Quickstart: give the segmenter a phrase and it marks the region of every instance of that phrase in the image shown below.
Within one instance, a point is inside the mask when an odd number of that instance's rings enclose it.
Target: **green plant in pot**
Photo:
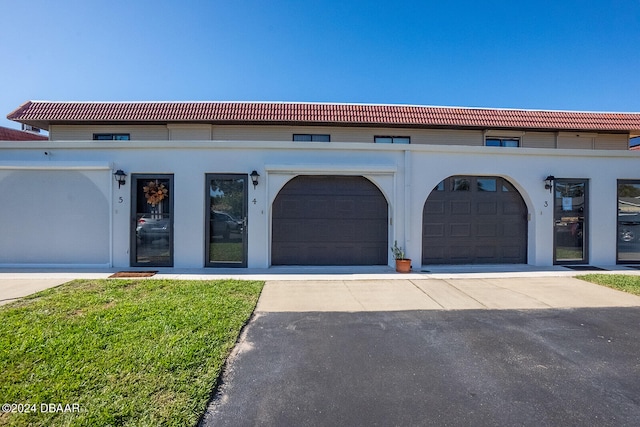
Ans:
[[[396,262],[396,271],[402,273],[409,273],[411,270],[411,259],[407,258],[403,249],[397,245],[397,241],[394,241],[394,245],[391,248],[392,253]]]

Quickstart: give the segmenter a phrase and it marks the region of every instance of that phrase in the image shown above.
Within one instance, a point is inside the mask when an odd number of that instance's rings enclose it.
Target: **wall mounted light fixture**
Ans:
[[[259,176],[260,176],[256,170],[253,170],[249,176],[251,177],[252,183],[255,189],[258,184],[258,180]]]
[[[119,189],[122,185],[126,184],[126,177],[127,175],[123,170],[119,169],[113,174],[115,179],[117,183],[118,181],[118,187]]]
[[[550,194],[552,191],[553,187],[553,183],[555,179],[556,178],[552,175],[550,175],[546,177],[544,181],[545,183],[545,189],[549,190]]]

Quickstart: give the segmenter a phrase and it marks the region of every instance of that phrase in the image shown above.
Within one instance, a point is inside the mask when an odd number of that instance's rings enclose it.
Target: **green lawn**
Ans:
[[[616,274],[612,275],[598,274],[589,274],[585,275],[576,276],[580,279],[584,280],[616,289],[640,296],[640,276]]]
[[[41,426],[193,426],[204,411],[227,356],[235,344],[240,331],[251,315],[263,286],[262,282],[236,281],[112,280],[74,281],[0,308],[0,403],[28,404],[35,413],[0,413],[0,425]],[[43,412],[52,403],[62,405],[75,412],[59,413]]]

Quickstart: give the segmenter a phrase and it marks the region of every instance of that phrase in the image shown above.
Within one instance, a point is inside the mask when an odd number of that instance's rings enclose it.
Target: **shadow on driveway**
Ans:
[[[402,311],[392,312],[340,312],[258,313],[250,323],[228,364],[222,383],[201,424],[207,426],[265,425],[270,426],[472,425],[531,426],[640,425],[640,307],[525,310]]]

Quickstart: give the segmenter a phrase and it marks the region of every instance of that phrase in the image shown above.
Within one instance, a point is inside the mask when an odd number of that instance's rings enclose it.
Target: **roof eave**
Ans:
[[[54,121],[31,119],[17,119],[9,116],[10,120],[49,131],[51,125],[156,125],[179,124],[203,124],[218,125],[247,126],[298,126],[321,127],[358,127],[404,129],[432,129],[455,130],[495,130],[541,132],[592,132],[616,134],[629,134],[630,138],[640,136],[640,130],[614,129],[572,128],[525,126],[494,126],[478,125],[419,124],[393,123],[351,122],[335,122],[299,121],[255,120],[250,121],[244,120],[156,120],[68,120]]]
[[[47,131],[51,125],[156,125],[179,124],[199,124],[245,126],[298,126],[321,127],[366,127],[373,128],[418,129],[481,130],[527,131],[532,132],[591,132],[617,134],[628,134],[632,137],[640,136],[640,130],[591,128],[565,127],[523,126],[494,126],[467,124],[454,125],[450,124],[426,123],[394,123],[354,121],[348,122],[318,121],[255,120],[58,120],[52,121],[29,119],[23,120],[9,118],[14,121],[37,127]]]

